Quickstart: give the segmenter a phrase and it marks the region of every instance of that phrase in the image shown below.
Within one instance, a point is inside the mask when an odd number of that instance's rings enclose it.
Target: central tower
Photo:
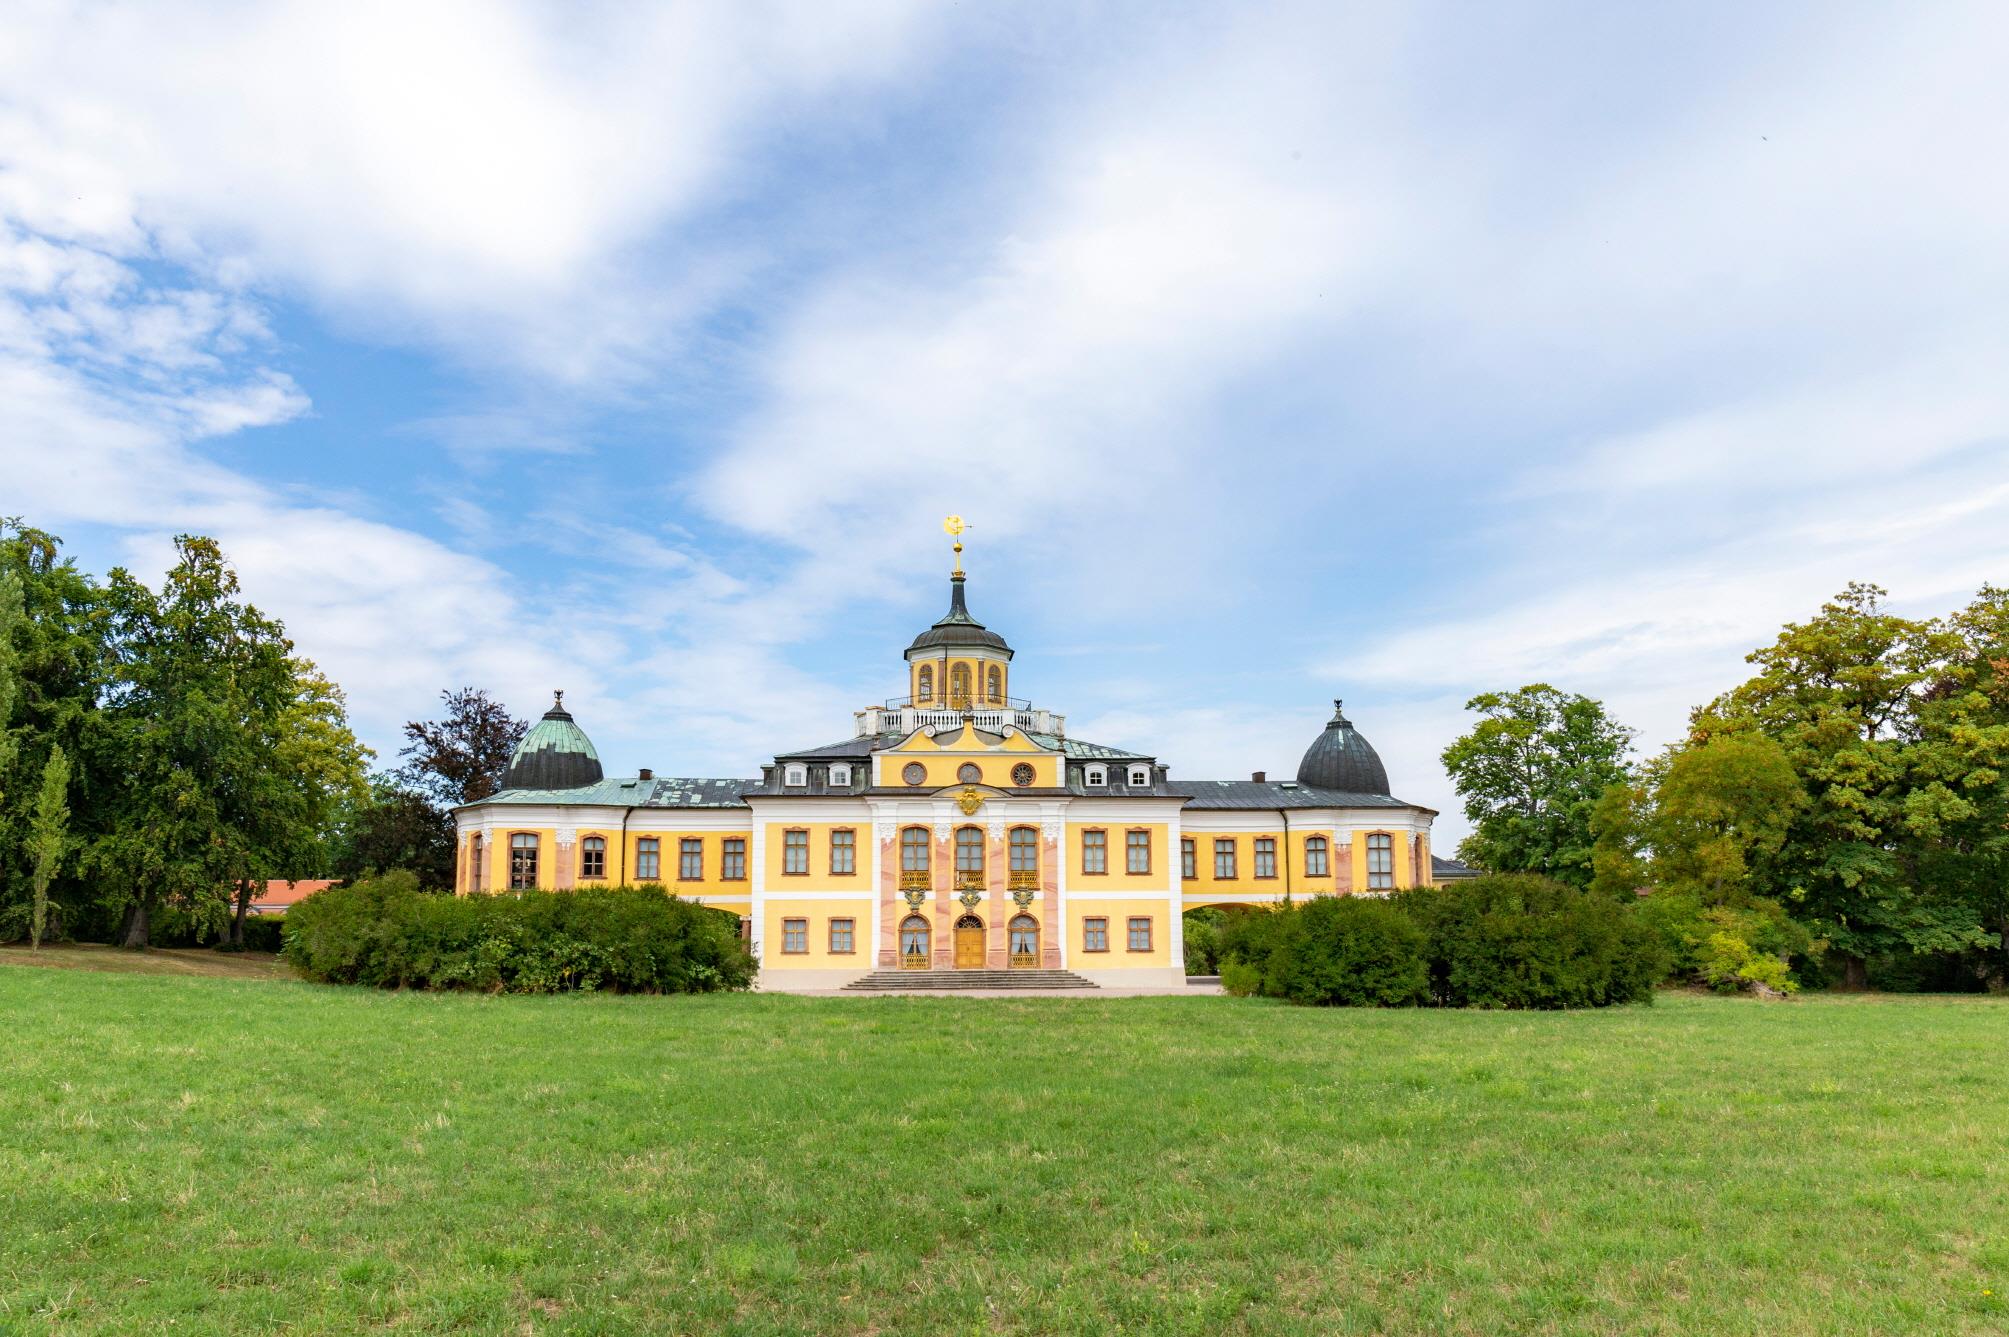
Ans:
[[[1014,653],[1001,635],[987,629],[968,612],[965,590],[966,578],[960,564],[962,521],[957,515],[946,519],[944,529],[955,537],[956,562],[951,576],[950,611],[914,639],[904,654],[909,666],[911,702],[915,707],[962,710],[1005,708],[1009,701],[1009,665]]]

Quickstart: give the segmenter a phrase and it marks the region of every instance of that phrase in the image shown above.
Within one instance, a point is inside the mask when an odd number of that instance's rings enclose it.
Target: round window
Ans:
[[[1022,788],[1030,786],[1035,778],[1035,770],[1030,764],[1021,763],[1013,767],[1011,777],[1014,785]]]
[[[924,765],[918,762],[910,762],[904,768],[902,774],[906,783],[910,785],[920,785],[926,780],[926,769]]]
[[[960,782],[967,784],[974,784],[979,782],[982,777],[981,767],[973,763],[965,763],[958,769],[958,778]]]

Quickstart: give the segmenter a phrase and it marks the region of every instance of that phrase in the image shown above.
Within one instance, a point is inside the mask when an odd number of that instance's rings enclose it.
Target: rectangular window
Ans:
[[[535,889],[538,884],[539,837],[534,834],[516,834],[511,837],[510,860],[510,889],[515,890]]]
[[[722,843],[722,870],[721,875],[724,880],[746,880],[746,840],[742,838],[725,838]]]
[[[1196,838],[1182,837],[1180,843],[1182,878],[1190,880],[1197,879],[1197,865]]]
[[[1150,832],[1143,830],[1126,831],[1126,871],[1131,874],[1148,874],[1151,870],[1151,849]]]
[[[581,842],[580,874],[583,879],[605,879],[606,841],[601,837],[586,837]]]
[[[1107,832],[1100,830],[1083,831],[1082,840],[1083,874],[1105,874],[1107,870]]]
[[[1326,837],[1320,836],[1306,837],[1304,849],[1304,862],[1306,877],[1321,878],[1329,876],[1328,851],[1328,842]]]
[[[1273,879],[1277,876],[1276,857],[1276,842],[1274,837],[1256,837],[1254,843],[1254,877],[1261,879]]]
[[[1368,889],[1392,889],[1394,885],[1392,836],[1385,834],[1371,834],[1367,840]]]
[[[1236,841],[1232,838],[1217,838],[1214,842],[1214,876],[1216,880],[1234,880],[1237,876],[1237,858]]]
[[[1108,929],[1108,920],[1104,917],[1089,917],[1083,919],[1083,951],[1088,952],[1109,952]]]
[[[855,950],[855,921],[851,918],[834,918],[829,921],[829,951],[833,954],[853,954]]]
[[[847,828],[831,831],[830,840],[830,871],[832,875],[851,875],[856,873],[855,860],[856,834]]]
[[[784,954],[806,954],[808,950],[807,945],[807,918],[784,918],[783,923],[783,945],[782,949]]]
[[[701,838],[682,838],[679,847],[679,879],[689,881],[701,881],[703,877],[703,847]]]
[[[784,832],[784,859],[783,874],[788,875],[806,875],[809,871],[808,840],[809,836],[807,830],[791,829]]]
[[[657,880],[660,876],[660,838],[646,837],[637,840],[636,852],[636,877],[640,880]]]
[[[1152,950],[1152,919],[1148,917],[1129,917],[1127,927],[1127,944],[1129,952],[1148,952]]]

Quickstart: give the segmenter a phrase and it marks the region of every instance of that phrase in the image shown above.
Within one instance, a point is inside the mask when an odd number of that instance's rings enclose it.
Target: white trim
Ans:
[[[805,901],[869,901],[873,899],[870,893],[863,890],[840,891],[814,890],[797,891],[784,889],[766,892],[766,899],[778,902],[798,900]]]
[[[1137,891],[1133,890],[1104,892],[1084,889],[1078,893],[1082,901],[1150,901],[1164,903],[1175,894],[1168,890]]]

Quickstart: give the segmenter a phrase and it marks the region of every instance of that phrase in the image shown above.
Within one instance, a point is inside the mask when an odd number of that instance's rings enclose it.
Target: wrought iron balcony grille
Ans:
[[[1039,874],[1036,869],[1024,870],[1013,869],[1008,873],[1007,890],[1039,890]]]
[[[902,869],[900,876],[900,887],[901,891],[914,890],[925,891],[931,889],[932,879],[930,869]]]
[[[984,890],[987,884],[984,871],[980,869],[958,869],[955,878],[955,889],[960,890]]]

